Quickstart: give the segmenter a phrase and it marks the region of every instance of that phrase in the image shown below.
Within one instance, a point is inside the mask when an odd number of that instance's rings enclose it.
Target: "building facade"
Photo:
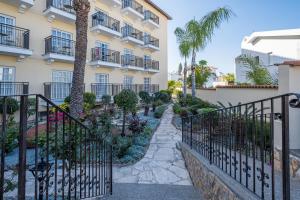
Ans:
[[[103,94],[115,95],[123,88],[129,88],[136,91],[145,90],[151,92],[166,88],[168,75],[167,30],[168,21],[172,18],[149,0],[90,0],[91,6],[88,22],[88,44],[85,74],[85,91],[95,93],[99,100]],[[24,92],[35,93],[41,93],[55,101],[60,102],[70,93],[75,56],[75,48],[76,30],[75,25],[76,15],[72,7],[72,0],[41,0],[37,1],[31,0],[0,0],[0,95],[15,94]]]
[[[267,68],[274,79],[278,79],[278,68],[275,64],[283,62],[289,60],[300,60],[300,29],[288,29],[286,30],[279,30],[260,32],[253,32],[250,36],[246,36],[243,40],[241,44],[241,55],[249,55],[258,59],[261,65]],[[241,83],[250,82],[247,80],[246,73],[247,69],[244,67],[244,63],[240,62],[237,56],[235,69],[237,82]]]

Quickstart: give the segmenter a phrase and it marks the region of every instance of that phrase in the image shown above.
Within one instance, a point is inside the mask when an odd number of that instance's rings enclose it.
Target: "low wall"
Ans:
[[[276,86],[222,86],[224,87],[219,87],[212,89],[208,89],[204,88],[196,90],[196,95],[197,97],[214,104],[218,104],[218,102],[222,102],[227,107],[229,102],[234,105],[236,105],[239,103],[246,103],[257,100],[272,97],[278,95],[278,87]],[[191,89],[188,89],[188,93],[191,94]]]
[[[185,144],[181,142],[181,149],[185,162],[187,168],[190,174],[190,176],[195,187],[201,191],[203,195],[204,199],[215,200],[250,200],[254,200],[259,199],[255,195],[250,192],[226,174],[221,172],[216,166],[210,165],[208,161]]]

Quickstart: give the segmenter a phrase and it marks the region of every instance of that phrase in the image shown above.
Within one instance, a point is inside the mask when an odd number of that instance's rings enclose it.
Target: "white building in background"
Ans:
[[[281,63],[288,60],[300,60],[300,29],[289,29],[285,30],[279,30],[260,32],[254,32],[249,36],[245,36],[241,44],[241,55],[249,55],[258,59],[259,59],[260,63],[268,69],[273,77],[273,78],[277,78],[278,74],[278,68],[274,65],[277,63]],[[245,68],[243,63],[240,62],[237,56],[235,70],[236,74],[236,81],[242,83],[249,82],[246,77],[246,73],[247,69]]]
[[[182,79],[182,74],[180,74],[176,71],[177,72],[173,72],[169,73],[168,81],[169,80],[178,81],[182,81],[183,77]]]

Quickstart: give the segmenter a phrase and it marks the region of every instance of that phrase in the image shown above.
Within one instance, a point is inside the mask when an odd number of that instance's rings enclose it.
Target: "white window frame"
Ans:
[[[68,96],[70,95],[71,86],[73,73],[72,71],[62,70],[53,70],[52,73],[52,81],[53,83],[51,85],[51,99],[62,100],[63,100]],[[56,75],[54,74],[56,73],[61,73],[63,76],[59,77]],[[63,74],[67,75],[65,76],[67,77],[62,77],[64,76]],[[61,80],[64,78],[66,80]],[[59,78],[62,78],[60,81]]]
[[[69,55],[72,50],[73,46],[72,40],[73,36],[73,34],[69,32],[54,28],[54,29],[51,30],[51,35],[55,37],[52,38],[52,47],[54,51],[62,54],[66,54]],[[69,47],[67,49],[63,48],[65,47]],[[58,39],[59,38],[61,39]]]
[[[151,81],[151,78],[149,77],[144,77],[144,91],[148,92],[148,93],[152,92],[150,90]]]
[[[132,88],[134,81],[134,77],[133,76],[125,75],[124,78],[123,82],[125,90],[126,89],[132,89]]]
[[[99,83],[97,84],[96,85],[95,91],[96,95],[95,93],[97,99],[101,99],[103,95],[107,95],[109,90],[109,74],[103,73],[96,73],[95,75],[95,79],[96,83]]]
[[[7,27],[2,27],[1,33],[7,34],[7,35],[0,38],[1,40],[1,42],[0,43],[6,45],[10,46],[14,44],[16,41],[16,36],[15,29],[13,27],[5,26]],[[0,17],[4,18],[4,22],[1,22],[6,25],[15,26],[16,22],[16,21],[15,17],[9,16],[10,15],[5,15],[0,13]],[[11,20],[11,23],[8,23],[8,20]]]

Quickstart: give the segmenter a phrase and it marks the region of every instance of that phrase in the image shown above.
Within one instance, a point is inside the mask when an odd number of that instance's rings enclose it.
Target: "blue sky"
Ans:
[[[218,7],[227,6],[231,8],[236,15],[227,23],[222,24],[221,28],[215,32],[212,42],[207,46],[205,50],[198,53],[197,60],[203,59],[207,60],[209,64],[219,68],[220,71],[225,72],[234,72],[234,58],[240,54],[240,47],[243,37],[250,34],[255,31],[262,31],[282,29],[300,28],[300,11],[299,13],[300,4],[300,0],[152,0],[158,5],[172,16],[173,20],[169,22],[169,39],[168,43],[169,53],[169,72],[177,70],[179,62],[184,61],[179,57],[178,47],[174,33],[175,27],[183,27],[187,21],[194,18],[199,19],[204,15]]]

